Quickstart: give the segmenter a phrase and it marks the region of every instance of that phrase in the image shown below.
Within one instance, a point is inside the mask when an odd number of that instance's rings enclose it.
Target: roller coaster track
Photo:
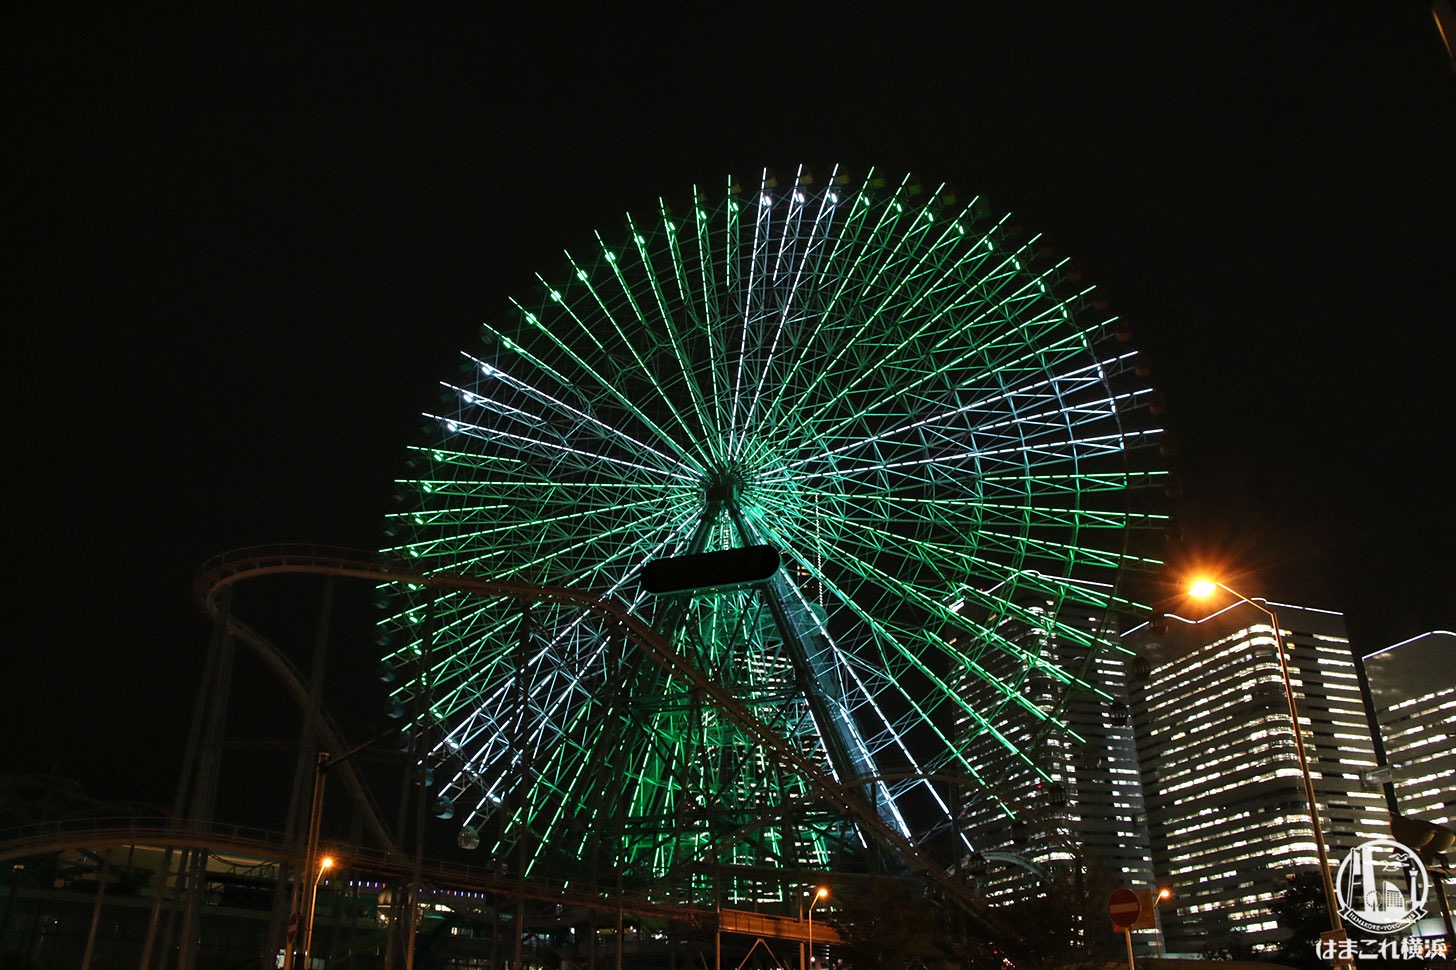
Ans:
[[[249,646],[269,666],[303,711],[309,710],[310,700],[305,679],[289,658],[260,633],[230,615],[228,621],[228,631]],[[395,845],[383,824],[378,805],[351,761],[342,761],[331,766],[331,771],[339,773],[362,813],[363,821],[379,846],[389,848]],[[329,752],[341,752],[345,747],[341,732],[330,714],[320,705],[318,712],[319,741]]]
[[[856,786],[841,785],[830,773],[757,718],[744,704],[680,653],[663,636],[620,603],[583,590],[511,581],[470,578],[446,572],[419,574],[367,551],[302,544],[284,544],[240,549],[217,556],[200,567],[193,588],[198,608],[213,619],[219,616],[218,596],[225,588],[248,579],[281,574],[309,574],[358,579],[378,583],[408,583],[434,589],[508,599],[522,604],[548,602],[572,607],[609,622],[655,663],[686,681],[787,766],[796,770],[836,811],[857,821],[863,833],[891,850],[909,870],[922,872],[969,913],[984,914],[984,908],[955,876],[926,857],[917,845],[889,824],[860,796]],[[291,693],[307,704],[307,691],[298,672],[260,638],[247,641],[284,677]],[[376,815],[369,823],[382,845],[392,845]],[[358,777],[349,774],[360,790],[355,793],[363,804],[371,804]],[[241,624],[230,620],[239,636],[257,635]],[[337,746],[337,732],[324,740]]]
[[[734,910],[719,910],[653,901],[635,893],[612,895],[608,887],[595,888],[537,878],[526,880],[488,868],[423,859],[418,873],[424,884],[438,891],[493,893],[557,905],[677,921],[697,928],[794,940],[806,938],[806,926],[798,919]],[[210,822],[156,818],[96,818],[29,825],[0,832],[0,862],[65,851],[134,845],[197,849],[275,862],[291,860],[297,851],[277,832]],[[387,851],[351,847],[348,851],[347,869],[357,875],[404,880],[415,878],[415,860]],[[827,943],[839,943],[840,937],[831,924],[815,927],[814,939]]]

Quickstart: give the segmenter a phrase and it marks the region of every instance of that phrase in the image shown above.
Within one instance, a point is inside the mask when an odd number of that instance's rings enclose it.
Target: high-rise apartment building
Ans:
[[[1152,668],[1133,696],[1134,719],[1155,871],[1176,893],[1161,915],[1170,953],[1228,946],[1241,932],[1243,941],[1258,950],[1282,937],[1271,908],[1296,872],[1318,870],[1317,853],[1270,614],[1247,603],[1236,603],[1200,619],[1169,618],[1165,629],[1144,628],[1131,635]],[[1388,833],[1383,799],[1361,781],[1376,763],[1352,651],[1339,613],[1269,602],[1284,632],[1289,674],[1331,864],[1336,866],[1354,844]]]
[[[1377,729],[1375,740],[1382,767],[1371,783],[1389,783],[1395,809],[1404,815],[1447,826],[1456,821],[1456,633],[1435,630],[1363,656],[1360,663],[1369,689],[1370,715]]]

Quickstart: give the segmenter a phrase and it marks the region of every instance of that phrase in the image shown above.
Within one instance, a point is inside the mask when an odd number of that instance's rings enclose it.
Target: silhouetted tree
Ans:
[[[1085,858],[1076,866],[1059,871],[1041,885],[1039,896],[1019,903],[987,909],[941,934],[951,960],[970,970],[1005,970],[1008,963],[1020,970],[1101,970],[1123,952],[1120,938],[1112,932],[1106,908],[1108,898],[1118,883],[1095,859]]]
[[[836,956],[856,970],[900,970],[916,958],[923,958],[936,952],[934,939],[941,920],[940,909],[918,883],[902,879],[885,879],[860,882],[834,891],[834,916],[829,921],[835,926],[843,942],[835,948]]]
[[[1288,877],[1288,883],[1282,894],[1272,903],[1271,910],[1282,931],[1290,935],[1279,944],[1272,961],[1301,970],[1327,970],[1327,963],[1318,957],[1316,945],[1322,932],[1330,929],[1328,912],[1322,881],[1317,872],[1301,872]]]
[[[1256,954],[1244,928],[1233,926],[1226,912],[1220,910],[1208,913],[1205,917],[1208,928],[1208,940],[1200,949],[1201,956],[1209,960],[1232,960],[1247,961],[1256,959]]]

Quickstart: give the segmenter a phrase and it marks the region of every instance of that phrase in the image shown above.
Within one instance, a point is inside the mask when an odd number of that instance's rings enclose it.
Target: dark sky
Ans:
[[[986,198],[1082,262],[1151,355],[1179,445],[1181,558],[1226,560],[1244,592],[1344,611],[1364,651],[1431,628],[1454,628],[1451,359],[1456,321],[1456,85],[1423,1],[1378,3],[1002,3],[1002,13],[929,14],[928,8],[714,7],[712,16],[514,13],[489,19],[382,7],[168,12],[30,3],[5,13],[4,369],[6,609],[0,771],[57,772],[101,793],[168,802],[208,633],[189,600],[192,575],[209,555],[257,543],[302,540],[374,548],[404,449],[474,331],[600,230],[621,233],[622,215],[765,166],[905,170]],[[329,703],[363,723],[378,706],[371,645],[360,636],[335,648],[335,663],[353,673]],[[237,730],[260,740],[292,731],[260,674],[240,669]],[[341,628],[365,629],[363,597]],[[299,626],[283,612],[255,625]]]

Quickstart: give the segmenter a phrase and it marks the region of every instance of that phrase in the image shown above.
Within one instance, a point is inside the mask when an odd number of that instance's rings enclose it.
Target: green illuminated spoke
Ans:
[[[488,324],[457,378],[442,385],[451,403],[431,418],[439,436],[413,449],[401,506],[388,515],[389,552],[421,569],[584,589],[622,601],[735,700],[723,709],[590,614],[544,602],[523,613],[506,601],[452,593],[437,597],[430,642],[425,590],[394,583],[383,621],[396,710],[416,722],[444,804],[503,859],[526,848],[528,874],[570,879],[678,879],[687,897],[711,891],[707,862],[740,865],[745,872],[825,867],[862,851],[862,834],[781,752],[833,775],[889,826],[914,841],[951,823],[947,775],[993,792],[1009,770],[1039,772],[1036,748],[1019,747],[1000,720],[1014,710],[1053,731],[1064,727],[1046,692],[1095,692],[1078,667],[1053,658],[1115,651],[1093,618],[1128,602],[1121,572],[1156,563],[1133,539],[1162,520],[1133,494],[1161,487],[1146,391],[1131,380],[1132,357],[1105,319],[1088,319],[1089,289],[1065,283],[1066,266],[1040,259],[1036,237],[1011,240],[1007,222],[905,180],[849,182],[836,168],[822,182],[807,173],[694,194],[684,208],[660,202],[651,218],[629,218],[626,240],[599,239],[504,320]],[[651,560],[763,542],[779,548],[784,566],[770,583],[753,589],[653,598],[638,583]],[[740,873],[723,888],[731,898],[763,900],[772,883]],[[1007,764],[981,763],[979,738],[1004,750]],[[741,723],[749,715],[777,738],[768,749]]]

